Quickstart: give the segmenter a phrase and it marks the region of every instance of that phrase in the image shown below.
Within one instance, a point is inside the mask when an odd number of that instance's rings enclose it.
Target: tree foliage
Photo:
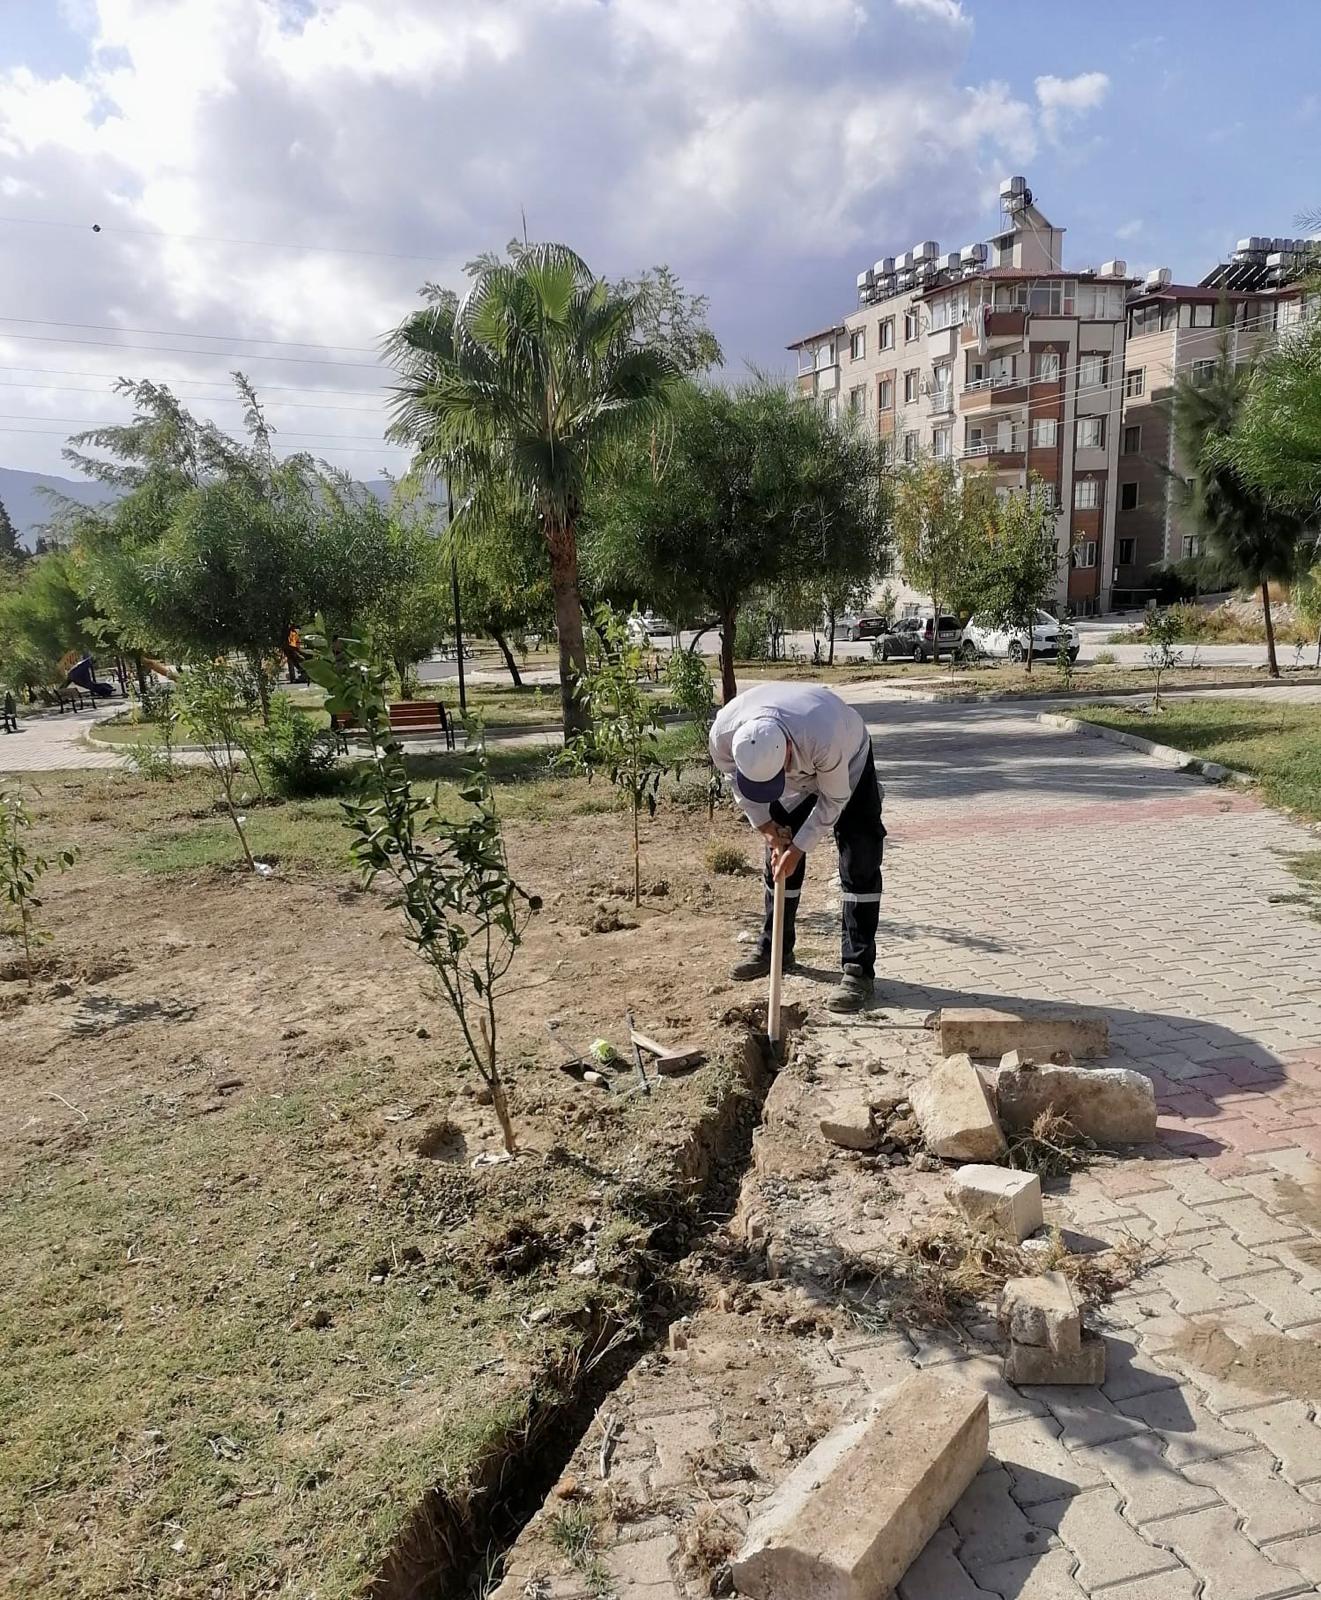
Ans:
[[[1034,482],[1027,491],[1009,495],[1002,503],[990,498],[979,507],[980,538],[971,540],[961,598],[975,612],[979,622],[991,627],[1026,634],[1026,670],[1032,671],[1032,640],[1038,612],[1056,598],[1060,561],[1056,539],[1054,510]]]
[[[984,474],[958,472],[951,462],[928,459],[906,466],[898,474],[894,492],[893,528],[898,563],[908,584],[930,595],[936,620],[946,610],[964,609],[993,505],[993,492]],[[933,626],[933,658],[939,660],[939,627]]]
[[[33,690],[57,683],[62,678],[61,663],[71,652],[80,655],[96,646],[98,639],[75,554],[58,548],[25,561],[22,565],[0,570],[0,678],[17,688]]]
[[[35,980],[34,947],[47,935],[37,926],[36,915],[42,903],[38,893],[41,880],[51,870],[63,871],[72,866],[77,856],[76,847],[61,848],[51,857],[33,850],[26,840],[34,824],[22,795],[16,788],[0,789],[0,887],[16,921],[17,933],[23,948],[25,973],[30,988]]]
[[[432,284],[423,288],[426,305],[403,321],[387,341],[387,353],[399,372],[391,437],[418,447],[414,466],[448,482],[479,517],[483,496],[507,494],[533,514],[547,554],[559,641],[562,709],[566,734],[580,731],[583,709],[574,692],[574,679],[585,667],[579,571],[578,524],[589,487],[621,444],[665,419],[676,369],[662,350],[637,340],[643,308],[637,294],[619,292],[594,276],[583,259],[563,244],[518,246],[507,261],[484,257],[463,300]]]
[[[607,606],[598,607],[593,620],[597,643],[577,689],[588,711],[587,728],[566,744],[561,760],[589,775],[601,769],[629,803],[632,823],[634,905],[640,905],[640,813],[644,806],[651,817],[655,814],[661,780],[669,765],[659,751],[660,723],[652,696],[643,687],[643,647],[633,636],[625,620]]]
[[[833,425],[818,408],[802,404],[780,386],[758,381],[732,389],[687,385],[677,398],[667,457],[654,467],[646,445],[636,446],[630,470],[592,508],[594,562],[605,585],[630,579],[675,618],[716,616],[721,627],[721,686],[726,702],[737,692],[733,654],[739,613],[754,595],[772,590],[812,590],[814,606],[833,582],[871,583],[885,548],[885,518],[878,448],[872,440]]]
[[[621,293],[637,301],[636,338],[641,345],[662,350],[677,372],[695,379],[724,364],[723,350],[708,324],[709,300],[706,295],[687,293],[675,273],[664,263],[632,280],[624,279],[615,287]]]
[[[1235,365],[1226,342],[1210,377],[1202,382],[1187,374],[1176,381],[1173,393],[1173,425],[1177,444],[1193,475],[1190,494],[1193,511],[1215,554],[1223,558],[1245,584],[1258,588],[1262,599],[1270,676],[1279,677],[1269,590],[1271,581],[1289,581],[1296,573],[1304,524],[1292,509],[1271,499],[1237,468],[1233,451],[1234,434],[1252,381],[1248,368]]]
[[[1231,433],[1221,449],[1222,456],[1263,496],[1305,518],[1321,518],[1321,317],[1314,316],[1263,358],[1248,384]]]

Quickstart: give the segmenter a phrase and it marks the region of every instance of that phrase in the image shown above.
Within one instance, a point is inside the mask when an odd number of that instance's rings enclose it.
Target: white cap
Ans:
[[[743,724],[737,729],[732,742],[732,753],[736,768],[736,786],[745,798],[754,802],[767,803],[780,797],[785,787],[784,771],[787,751],[787,739],[782,727],[770,717],[758,717]]]

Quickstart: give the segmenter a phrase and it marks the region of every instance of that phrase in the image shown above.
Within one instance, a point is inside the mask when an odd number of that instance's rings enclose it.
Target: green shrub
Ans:
[[[765,607],[752,607],[744,610],[737,619],[735,630],[734,652],[736,659],[748,661],[765,660],[769,653],[770,615]]]
[[[1106,666],[1117,664],[1117,657],[1114,651],[1108,650],[1104,650],[1097,653],[1094,659],[1094,664]]]
[[[724,842],[713,842],[707,849],[705,859],[707,867],[713,874],[724,875],[741,875],[749,871],[748,861],[746,853],[741,847]]]
[[[262,731],[259,740],[259,759],[273,789],[288,797],[301,798],[323,793],[332,786],[335,779],[337,760],[329,732],[316,727],[311,718],[295,710],[283,695],[278,694],[272,697],[269,726]]]

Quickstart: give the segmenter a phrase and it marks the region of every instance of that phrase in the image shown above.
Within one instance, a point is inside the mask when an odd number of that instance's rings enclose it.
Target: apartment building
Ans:
[[[851,415],[885,441],[892,460],[913,461],[927,455],[992,475],[998,494],[1008,495],[1038,478],[1055,508],[1060,565],[1059,604],[1081,615],[1108,609],[1112,587],[1125,329],[1126,266],[1118,260],[1094,270],[1063,267],[1063,234],[1042,213],[1022,176],[1001,185],[1002,228],[993,238],[945,254],[929,240],[896,257],[883,257],[857,277],[858,309],[788,346],[797,355],[799,392],[838,417]]]
[[[1315,267],[1316,244],[1306,240],[1252,236],[1240,240],[1230,259],[1217,265],[1196,285],[1174,283],[1169,268],[1158,268],[1129,294],[1116,522],[1114,590],[1119,601],[1145,601],[1151,568],[1199,553],[1199,537],[1184,490],[1190,470],[1177,451],[1171,426],[1170,397],[1177,378],[1188,374],[1194,381],[1212,374],[1225,346],[1235,363],[1247,360],[1319,307],[1321,296],[1306,296],[1301,279]]]

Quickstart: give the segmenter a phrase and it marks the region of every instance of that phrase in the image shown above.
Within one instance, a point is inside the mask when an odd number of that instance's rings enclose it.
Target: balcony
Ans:
[[[936,415],[951,414],[954,408],[953,389],[949,384],[929,390],[929,403],[932,414]]]
[[[989,439],[983,437],[966,443],[961,452],[962,460],[985,460],[992,466],[1000,464],[1002,458],[1011,457],[1015,459],[1011,464],[1020,465],[1027,445],[1027,434],[1025,430],[1014,430]]]

